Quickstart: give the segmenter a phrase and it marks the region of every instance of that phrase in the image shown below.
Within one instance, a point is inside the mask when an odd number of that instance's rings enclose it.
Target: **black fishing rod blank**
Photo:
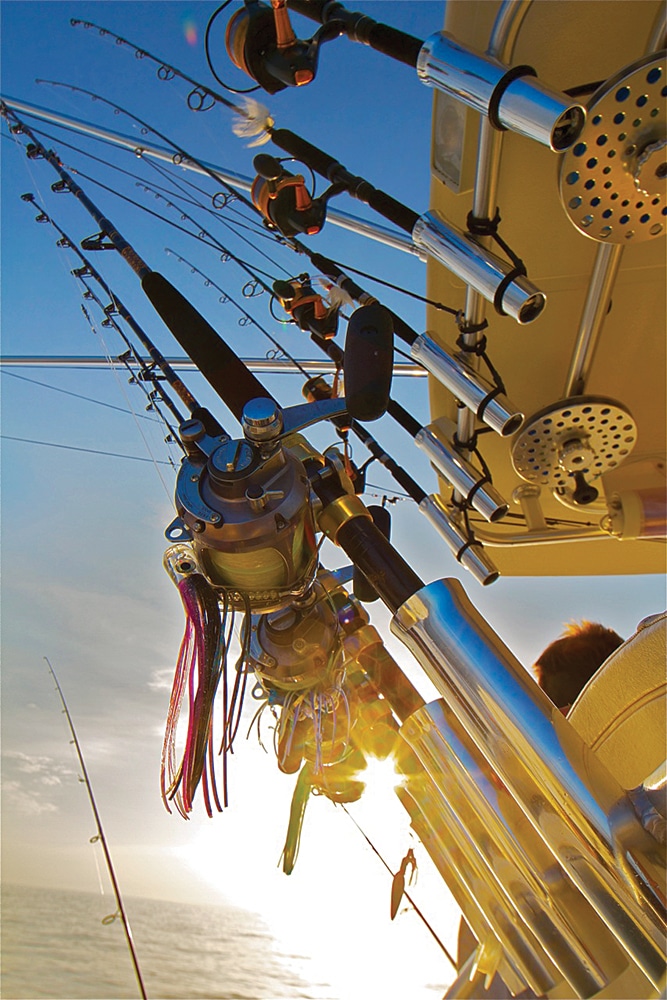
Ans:
[[[102,248],[107,238],[141,280],[142,288],[154,307],[176,339],[236,418],[240,420],[245,404],[258,397],[271,397],[261,383],[248,369],[220,336],[191,304],[159,273],[150,269],[133,247],[101,212],[69,174],[62,167],[55,153],[46,149],[28,128],[5,103],[0,102],[0,113],[9,120],[13,120],[32,141],[25,150],[30,159],[44,158],[58,173],[62,182],[61,190],[67,190],[75,195],[100,227],[100,233],[85,242],[88,249]]]
[[[60,246],[65,246],[76,254],[83,264],[82,268],[74,269],[71,274],[80,279],[91,276],[109,297],[110,305],[105,311],[107,318],[111,318],[107,309],[117,312],[135,334],[147,352],[153,365],[159,369],[168,383],[192,414],[205,414],[203,409],[158,349],[86,256],[80,251],[75,242],[55,221],[36,200],[30,192],[21,196],[24,202],[34,205],[39,211],[38,221],[48,221],[61,236]],[[179,423],[183,420],[182,415],[171,405],[169,399],[164,399]],[[129,350],[135,353],[131,343],[126,338],[118,326],[114,324]],[[136,357],[145,373],[146,364]]]
[[[342,3],[317,0],[286,0],[289,8],[320,23],[323,27],[309,43],[296,38],[285,9],[285,0],[272,0],[273,26],[271,20],[272,10],[265,4],[250,0],[230,21],[227,37],[227,51],[232,61],[270,93],[287,85],[296,86],[310,82],[315,76],[320,33],[329,29],[325,39],[342,34],[414,68],[422,82],[443,92],[486,116],[494,128],[501,131],[512,130],[557,152],[567,150],[578,140],[586,120],[586,108],[563,93],[548,88],[539,81],[533,67],[526,65],[511,67],[465,46],[444,31],[435,32],[424,41],[379,22],[364,14],[347,10]],[[273,64],[289,65],[290,56],[305,48],[311,53],[311,79],[291,80],[289,73],[277,73]]]

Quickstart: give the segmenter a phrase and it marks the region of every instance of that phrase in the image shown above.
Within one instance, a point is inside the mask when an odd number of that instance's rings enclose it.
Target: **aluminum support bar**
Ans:
[[[475,218],[494,218],[496,207],[498,179],[502,147],[503,133],[493,128],[487,117],[482,116],[480,122],[472,211]],[[511,61],[519,31],[533,0],[504,0],[498,12],[486,54],[503,62]],[[466,295],[464,314],[464,325],[477,326],[484,322],[486,310],[485,300],[474,288],[468,287]],[[473,437],[475,423],[473,414],[461,409],[458,416],[457,437],[464,444]],[[480,333],[464,334],[465,344],[472,347],[479,342]],[[471,362],[476,371],[480,366],[480,358],[472,353]],[[488,238],[482,238],[482,243],[488,242]]]
[[[0,368],[27,368],[31,367],[85,369],[105,369],[110,366],[107,358],[91,356],[50,356],[0,356]],[[244,358],[243,362],[253,373],[282,374],[300,374],[304,371],[314,374],[335,374],[337,369],[334,361],[305,359],[294,361],[280,359]],[[417,363],[413,364],[400,362],[395,364],[393,370],[394,377],[426,378],[428,373],[424,367]],[[164,359],[177,371],[196,371],[197,367],[190,359],[172,357]]]
[[[664,918],[657,913],[661,905],[649,886],[664,882],[664,861],[656,861],[659,845],[642,829],[627,795],[472,605],[458,580],[442,580],[431,584],[414,594],[396,611],[390,627],[417,658],[470,738],[505,785],[556,859],[631,958],[658,990],[665,974]]]
[[[598,247],[577,335],[563,392],[563,399],[584,394],[597,345],[609,307],[613,289],[623,254],[624,247],[619,244],[607,244],[601,243]]]
[[[145,136],[141,140],[115,131],[102,129],[84,120],[64,115],[42,107],[7,97],[2,97],[6,104],[12,109],[32,116],[109,142],[134,152],[139,156],[145,155],[208,177],[207,169],[217,174],[221,181],[243,192],[250,193],[254,179],[201,159],[201,165],[180,157],[172,150],[145,142]],[[332,224],[398,250],[420,256],[419,252],[408,236],[384,226],[368,222],[343,211],[328,210],[327,218]]]

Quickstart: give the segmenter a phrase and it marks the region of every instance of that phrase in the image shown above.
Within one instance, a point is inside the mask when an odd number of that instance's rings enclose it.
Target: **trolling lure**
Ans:
[[[198,572],[180,576],[177,585],[186,615],[185,633],[181,645],[170,700],[161,761],[161,794],[167,810],[171,812],[169,803],[173,800],[178,811],[185,819],[191,811],[195,793],[201,781],[207,814],[212,817],[212,802],[218,811],[222,810],[215,779],[214,762],[213,705],[222,673],[225,668],[227,648],[224,625],[227,611],[224,593],[222,615],[218,596],[205,578]],[[188,719],[185,745],[180,763],[176,765],[176,735],[184,699],[188,706]]]

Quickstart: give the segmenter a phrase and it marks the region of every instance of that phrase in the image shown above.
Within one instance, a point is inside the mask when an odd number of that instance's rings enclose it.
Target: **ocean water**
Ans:
[[[153,1000],[272,1000],[336,1000],[328,983],[307,983],[308,965],[307,956],[285,954],[256,915],[228,906],[200,906],[129,897],[125,901],[147,994]],[[2,885],[2,971],[0,995],[4,1000],[27,1000],[32,997],[53,1000],[116,1000],[140,996],[120,918],[105,926],[101,920],[115,909],[113,897],[86,893]]]

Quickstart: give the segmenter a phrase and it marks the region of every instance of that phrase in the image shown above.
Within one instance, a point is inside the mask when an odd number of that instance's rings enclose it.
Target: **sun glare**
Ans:
[[[392,876],[410,847],[420,849],[393,789],[401,781],[390,761],[370,761],[363,778],[368,784],[360,801],[344,808],[321,796],[310,796],[306,811],[299,855],[293,873],[288,878],[279,867],[294,779],[277,773],[273,762],[264,757],[261,768],[253,768],[251,784],[243,780],[243,800],[212,822],[193,822],[191,843],[174,851],[182,862],[224,900],[257,913],[276,942],[277,950],[301,977],[312,983],[329,983],[330,991],[321,995],[339,1000],[361,1000],[382,995],[383,1000],[440,998],[452,974],[445,957],[406,901],[393,922],[390,918]],[[436,905],[429,900],[429,920],[452,939],[457,921],[449,896],[436,875]],[[410,893],[422,893],[421,881]]]

